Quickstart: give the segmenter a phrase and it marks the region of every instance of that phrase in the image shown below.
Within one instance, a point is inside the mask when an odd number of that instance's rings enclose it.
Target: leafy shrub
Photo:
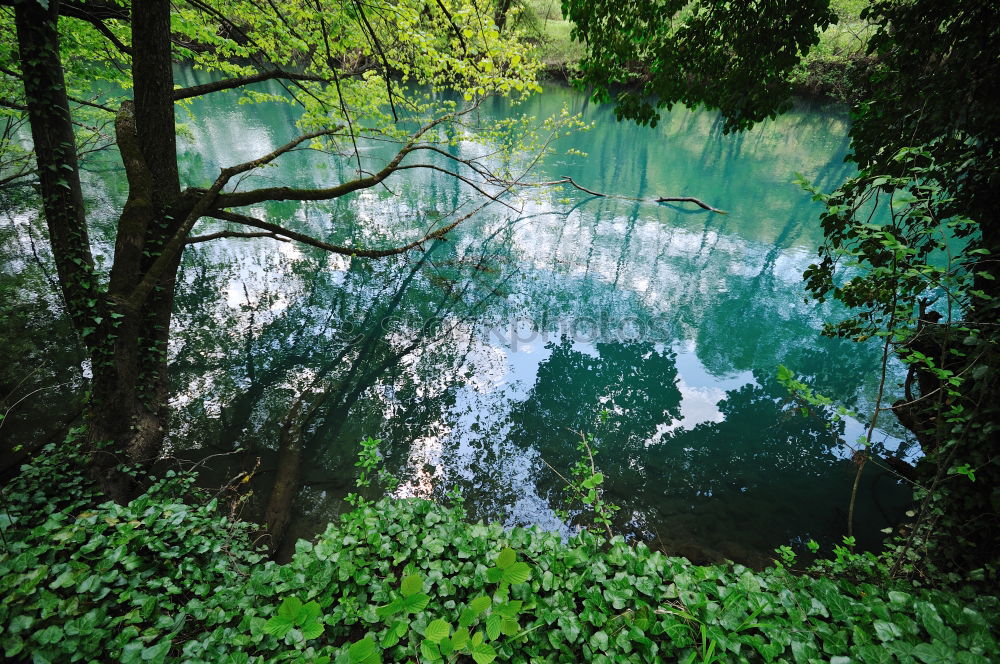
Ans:
[[[467,523],[460,508],[447,508],[418,500],[380,500],[345,515],[312,543],[301,540],[287,565],[264,561],[249,543],[248,526],[220,517],[214,505],[193,489],[190,476],[167,477],[127,506],[98,502],[80,475],[82,460],[71,451],[37,460],[7,487],[1,520],[6,543],[0,558],[0,647],[7,659],[43,662],[101,661],[148,662],[184,661],[232,664],[286,661],[348,664],[404,661],[549,662],[771,661],[988,662],[997,648],[997,599],[794,574],[782,564],[757,572],[739,565],[698,566],[616,538],[606,540],[586,531],[569,540],[535,529],[504,530],[499,524]]]

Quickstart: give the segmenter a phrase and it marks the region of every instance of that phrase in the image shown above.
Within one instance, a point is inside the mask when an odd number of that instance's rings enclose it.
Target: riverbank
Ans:
[[[793,71],[792,80],[795,95],[802,98],[850,104],[863,96],[863,92],[858,83],[867,80],[867,72],[878,61],[866,53],[867,42],[872,32],[871,26],[860,17],[869,4],[867,0],[834,0],[830,5],[838,16],[838,23],[831,26],[821,34],[820,41],[802,60]],[[527,9],[519,19],[534,43],[535,55],[542,64],[542,74],[551,80],[572,81],[578,64],[586,54],[586,46],[571,39],[572,23],[562,18],[558,3],[548,3],[543,0],[534,0],[526,4]]]
[[[758,572],[736,564],[701,566],[614,538],[609,541],[586,532],[567,540],[539,530],[467,522],[460,504],[447,507],[416,499],[364,503],[329,526],[314,542],[299,541],[289,564],[270,563],[251,541],[251,525],[232,518],[240,499],[221,509],[231,496],[210,496],[193,488],[193,475],[171,472],[126,506],[105,502],[84,477],[85,457],[71,443],[49,447],[5,487],[0,558],[0,647],[8,661],[59,662],[80,661],[258,663],[284,661],[354,663],[468,661],[632,662],[777,660],[886,662],[900,660],[984,662],[998,649],[997,597],[923,589],[885,578],[876,557],[839,550],[823,571],[800,573],[788,551],[774,565]]]

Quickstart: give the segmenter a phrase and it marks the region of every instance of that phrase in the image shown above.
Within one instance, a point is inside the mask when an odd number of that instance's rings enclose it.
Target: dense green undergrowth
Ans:
[[[381,500],[344,515],[314,542],[300,541],[289,564],[267,561],[250,543],[250,526],[221,516],[215,501],[195,488],[189,475],[170,475],[126,506],[100,501],[83,478],[81,455],[50,448],[4,488],[0,568],[0,651],[11,661],[52,662],[92,661],[237,663],[283,661],[310,662],[632,662],[710,661],[879,662],[989,662],[997,650],[997,598],[973,597],[839,578],[820,578],[796,574],[780,563],[759,572],[734,564],[701,566],[614,538],[608,541],[585,532],[567,541],[538,530],[467,523],[460,506],[446,507],[420,500]]]

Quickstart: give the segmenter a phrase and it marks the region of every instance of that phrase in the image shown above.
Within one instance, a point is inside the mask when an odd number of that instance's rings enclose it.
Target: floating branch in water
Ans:
[[[682,202],[694,203],[705,210],[720,214],[728,214],[726,211],[715,208],[694,197],[674,197],[640,198],[611,194],[606,194],[592,190],[581,185],[568,176],[561,176],[559,180],[537,183],[518,183],[522,186],[553,186],[561,184],[568,184],[579,190],[594,196],[641,202],[659,203]]]

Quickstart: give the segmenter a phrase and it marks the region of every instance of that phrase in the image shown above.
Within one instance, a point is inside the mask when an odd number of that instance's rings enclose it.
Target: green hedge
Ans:
[[[418,500],[387,500],[347,513],[313,543],[300,541],[289,564],[266,562],[249,544],[249,526],[227,520],[193,488],[191,477],[172,475],[127,506],[98,502],[79,473],[80,458],[63,454],[35,461],[4,489],[0,569],[0,650],[11,661],[58,662],[88,661],[245,663],[278,661],[367,663],[429,661],[567,662],[774,661],[815,662],[989,662],[997,650],[997,598],[981,596],[965,600],[951,594],[796,575],[779,565],[759,572],[737,565],[698,566],[616,538],[607,542],[586,533],[567,541],[539,530],[466,523],[461,510]]]

